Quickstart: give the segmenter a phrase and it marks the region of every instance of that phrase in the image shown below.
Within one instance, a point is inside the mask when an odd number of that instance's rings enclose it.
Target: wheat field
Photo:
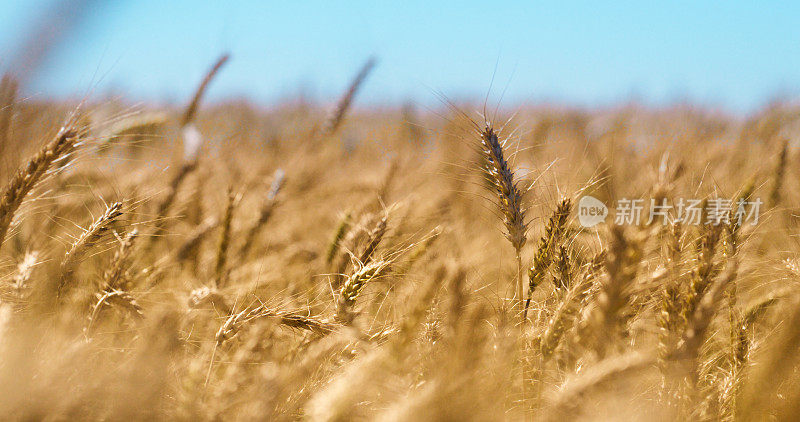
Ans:
[[[375,62],[365,64],[337,104],[319,105],[292,100],[267,109],[243,102],[203,103],[204,93],[228,58],[222,56],[183,107],[138,106],[117,98],[87,99],[78,103],[19,97],[14,78],[5,77],[0,88],[0,370],[0,413],[8,420],[643,420],[796,420],[800,415],[800,295],[800,245],[797,240],[800,108],[780,102],[742,119],[687,105],[659,108],[628,104],[600,109],[531,106],[505,112],[485,104],[443,102],[441,107],[358,108],[356,93]],[[587,195],[612,208],[622,199],[643,198],[644,218],[637,224],[615,224],[613,215],[592,228],[580,223],[580,203]],[[701,224],[688,224],[674,209],[648,224],[649,199],[674,203],[679,197],[702,200]],[[762,204],[758,220],[709,219],[708,204],[721,198]]]

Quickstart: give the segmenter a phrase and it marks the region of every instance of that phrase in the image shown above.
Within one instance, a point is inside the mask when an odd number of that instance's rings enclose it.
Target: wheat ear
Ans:
[[[748,334],[757,320],[769,310],[780,298],[781,294],[774,294],[765,297],[759,300],[747,308],[736,325],[737,333],[737,346],[735,349],[734,360],[738,368],[743,367],[746,362],[750,347],[750,342],[748,338]]]
[[[535,289],[543,280],[549,268],[553,261],[555,251],[566,231],[569,216],[571,207],[571,202],[569,198],[564,198],[560,203],[546,224],[544,236],[540,239],[538,247],[531,266],[528,271],[529,280],[528,297],[525,303],[525,307],[523,315],[523,319],[525,319],[530,302],[531,296]]]
[[[352,262],[352,258],[356,253],[360,243],[364,237],[368,235],[371,230],[369,227],[377,216],[373,213],[368,213],[362,215],[358,223],[348,230],[340,242],[340,248],[345,250],[340,255],[335,266],[335,275],[333,279],[333,289],[338,290],[347,278],[347,274]],[[358,256],[362,255],[358,252]]]
[[[367,235],[367,243],[359,258],[359,262],[363,265],[369,263],[375,251],[386,233],[388,216],[385,216],[381,218]]]
[[[702,299],[709,285],[712,283],[714,275],[717,269],[714,262],[714,259],[722,230],[722,225],[706,225],[697,245],[697,265],[694,271],[691,284],[683,305],[684,319],[688,321]]]
[[[352,273],[344,283],[339,293],[337,313],[336,320],[347,324],[351,324],[354,316],[352,310],[356,299],[368,283],[384,274],[389,269],[389,262],[385,261],[377,261],[364,265]]]
[[[726,293],[728,301],[728,309],[730,330],[731,354],[734,370],[738,368],[737,361],[738,350],[741,338],[741,331],[738,329],[740,316],[737,308],[738,298],[738,286],[735,276],[729,284]],[[730,218],[730,222],[725,227],[725,231],[727,235],[724,239],[725,244],[723,248],[723,253],[725,258],[737,257],[740,242],[739,237],[742,222],[735,218]],[[749,201],[754,189],[754,183],[749,182],[738,196],[733,201],[733,207],[737,210],[739,202],[743,203]]]
[[[340,249],[341,242],[345,235],[348,231],[352,223],[352,215],[348,210],[342,217],[332,238],[326,253],[326,263],[330,265]]]
[[[553,354],[560,343],[564,335],[570,328],[579,309],[576,305],[582,301],[588,292],[588,288],[591,284],[591,279],[588,272],[581,280],[570,287],[567,291],[558,307],[548,323],[547,327],[540,338],[539,343],[541,352],[544,359],[549,359]]]
[[[228,251],[231,235],[231,229],[234,209],[238,200],[238,196],[231,187],[229,188],[227,205],[224,217],[222,221],[222,230],[220,235],[220,239],[217,250],[217,258],[215,267],[216,287],[222,287],[226,280],[226,270],[228,255]]]
[[[136,319],[142,319],[143,315],[142,308],[132,295],[124,291],[113,289],[109,289],[97,294],[97,300],[92,307],[84,332],[87,337],[91,337],[94,328],[103,312],[108,306],[117,307],[124,310]]]
[[[1,247],[16,212],[25,198],[45,174],[53,163],[71,152],[79,140],[79,133],[73,121],[72,122],[61,128],[56,137],[33,157],[24,168],[17,172],[6,187],[0,199],[0,247]]]
[[[190,102],[186,108],[181,118],[180,123],[181,127],[183,127],[190,123],[194,118],[200,102],[209,84],[223,66],[230,58],[229,54],[223,54],[208,71],[195,92]]]
[[[788,149],[789,143],[788,139],[785,139],[782,144],[781,150],[774,170],[772,174],[773,178],[769,199],[770,199],[770,207],[774,207],[778,206],[781,200],[781,189],[783,185],[784,177],[788,161]]]
[[[81,259],[85,256],[86,252],[99,242],[103,240],[108,232],[110,226],[118,217],[122,215],[122,202],[115,202],[108,206],[104,212],[96,219],[92,223],[78,238],[71,246],[64,258],[61,265],[61,272],[62,276],[57,290],[59,297],[72,279],[75,271]]]
[[[706,333],[718,308],[719,302],[724,293],[727,286],[736,276],[737,268],[736,259],[731,259],[726,270],[710,287],[690,317],[688,323],[678,347],[672,357],[673,359],[689,363],[691,368],[692,386],[696,386],[698,380],[697,365],[697,359],[702,345],[706,338]]]
[[[481,144],[484,161],[483,170],[491,183],[498,197],[499,206],[504,218],[504,222],[506,230],[506,237],[518,253],[527,241],[526,236],[527,226],[525,222],[525,211],[522,206],[523,193],[519,188],[509,164],[504,155],[505,141],[501,142],[492,127],[487,126],[480,133]]]
[[[336,323],[327,321],[316,317],[308,316],[296,311],[287,311],[268,307],[264,304],[257,307],[230,315],[222,325],[218,331],[215,338],[218,345],[223,343],[237,334],[243,324],[255,319],[266,318],[276,318],[281,324],[292,328],[305,330],[313,333],[317,335],[327,335],[341,327],[341,325]]]
[[[11,126],[18,85],[15,79],[8,74],[5,74],[0,81],[0,156],[4,155],[5,149],[9,144],[11,140]]]
[[[562,245],[563,246],[559,246],[559,251],[554,263],[554,271],[556,275],[554,278],[554,283],[559,290],[566,291],[572,286],[572,260],[568,248]]]
[[[629,305],[631,293],[631,284],[635,279],[641,254],[640,246],[626,235],[621,226],[613,226],[611,232],[612,238],[610,242],[609,253],[606,254],[605,266],[607,273],[602,279],[595,310],[594,319],[598,324],[596,328],[598,333],[603,333],[602,339],[596,335],[595,340],[596,350],[600,356],[604,356],[611,339],[618,335],[619,331],[625,328],[627,320],[624,310]]]
[[[723,392],[720,399],[728,413],[734,420],[738,420],[740,412],[737,407],[737,402],[739,398],[742,386],[747,380],[745,369],[751,349],[751,341],[750,337],[753,326],[758,319],[771,307],[778,301],[780,295],[775,294],[765,297],[750,306],[739,319],[732,324],[733,340],[732,364],[730,376],[730,380],[727,387]]]
[[[326,136],[332,135],[336,132],[349,108],[356,93],[377,62],[374,57],[370,57],[365,63],[352,81],[348,89],[340,99],[330,116],[326,120],[322,127],[322,134]]]
[[[748,379],[742,389],[741,399],[737,401],[737,415],[741,415],[741,420],[793,420],[789,415],[781,415],[780,410],[786,410],[785,405],[797,403],[788,397],[797,397],[793,394],[789,395],[780,394],[784,391],[784,386],[795,383],[780,382],[786,375],[793,372],[797,366],[797,351],[800,346],[800,332],[797,328],[800,324],[800,303],[794,298],[785,308],[786,315],[782,323],[782,330],[772,336],[769,347],[765,348],[765,352],[758,366],[754,366],[749,374]],[[792,385],[786,393],[796,393],[796,386]]]
[[[133,229],[123,237],[119,238],[119,246],[115,252],[108,269],[104,272],[103,283],[106,288],[114,289],[118,287],[122,284],[125,272],[127,270],[126,263],[132,249],[132,245],[138,234],[138,229]]]

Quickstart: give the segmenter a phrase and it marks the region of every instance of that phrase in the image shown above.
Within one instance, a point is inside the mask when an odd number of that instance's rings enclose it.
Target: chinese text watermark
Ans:
[[[617,225],[666,224],[676,222],[686,225],[726,225],[735,224],[741,226],[747,223],[754,225],[758,224],[761,207],[763,202],[759,197],[749,201],[742,198],[735,201],[730,199],[712,198],[708,200],[680,198],[672,202],[664,197],[658,200],[652,198],[648,200],[623,198],[616,201],[616,207],[611,210],[601,201],[591,196],[584,196],[578,202],[578,216],[580,224],[585,227],[592,227],[605,221],[609,214],[613,214],[613,224]]]

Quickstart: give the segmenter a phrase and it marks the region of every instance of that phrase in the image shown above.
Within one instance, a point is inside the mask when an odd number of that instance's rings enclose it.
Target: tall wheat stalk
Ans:
[[[523,314],[524,289],[522,273],[521,251],[527,240],[527,224],[525,220],[525,210],[522,203],[524,192],[519,188],[513,172],[505,156],[506,141],[500,141],[497,134],[491,126],[487,125],[480,133],[480,143],[483,160],[482,169],[487,179],[491,184],[498,198],[498,205],[504,220],[505,230],[505,236],[514,248],[517,262],[517,277],[513,302],[514,308],[521,318]]]
[[[515,292],[512,301],[512,308],[518,320],[518,326],[523,330],[525,323],[523,270],[522,261],[522,249],[527,240],[527,224],[525,220],[525,209],[522,204],[524,191],[519,188],[517,181],[505,155],[506,141],[500,141],[498,135],[490,124],[486,124],[483,129],[479,131],[480,149],[482,159],[481,168],[485,178],[491,185],[498,199],[498,204],[505,227],[505,236],[514,249],[517,267],[517,275],[514,288]],[[518,348],[520,355],[518,362],[521,375],[521,403],[523,412],[527,412],[526,387],[529,372],[525,358],[527,344],[522,333],[518,337]]]
[[[156,236],[150,237],[151,242],[162,234],[168,214],[177,198],[180,188],[189,175],[197,170],[199,155],[203,142],[203,136],[193,123],[201,101],[210,83],[229,59],[229,54],[223,54],[208,71],[197,88],[190,102],[186,107],[179,121],[184,147],[184,155],[178,170],[172,177],[168,185],[168,190],[162,201],[158,204],[156,214],[158,218],[155,223],[154,232]]]

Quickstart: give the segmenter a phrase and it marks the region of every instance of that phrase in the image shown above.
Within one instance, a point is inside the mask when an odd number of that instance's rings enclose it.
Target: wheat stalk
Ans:
[[[360,255],[359,262],[364,265],[370,262],[375,251],[386,233],[388,216],[384,215],[367,235],[367,243]]]
[[[523,191],[519,189],[518,185],[504,152],[506,141],[500,141],[492,126],[487,124],[479,133],[480,137],[480,149],[483,158],[482,169],[486,178],[491,184],[498,198],[498,205],[503,216],[505,228],[505,234],[515,251],[517,263],[517,275],[513,305],[524,323],[525,313],[523,307],[524,295],[523,274],[521,256],[521,251],[527,240],[527,225],[525,221],[525,210],[522,205]]]
[[[184,157],[180,167],[169,183],[168,192],[158,206],[156,215],[160,218],[156,221],[153,240],[162,233],[169,210],[175,202],[180,188],[186,178],[197,169],[199,154],[203,141],[202,136],[196,127],[192,123],[199,107],[200,102],[209,84],[229,58],[229,54],[223,54],[215,63],[207,73],[195,92],[190,102],[185,109],[180,121],[184,145]]]
[[[280,324],[293,328],[305,330],[321,336],[327,335],[338,329],[341,325],[311,316],[307,316],[295,311],[287,311],[268,307],[264,304],[256,307],[238,312],[229,316],[219,329],[215,337],[216,341],[218,345],[223,343],[230,339],[238,333],[242,325],[253,320],[263,318],[276,318]]]

